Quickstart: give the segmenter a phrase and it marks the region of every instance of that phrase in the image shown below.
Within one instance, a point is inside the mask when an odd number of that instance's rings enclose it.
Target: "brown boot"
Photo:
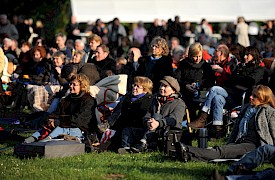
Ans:
[[[194,121],[188,124],[188,126],[194,129],[203,128],[204,128],[206,120],[207,120],[208,115],[207,113],[202,111],[199,117]]]

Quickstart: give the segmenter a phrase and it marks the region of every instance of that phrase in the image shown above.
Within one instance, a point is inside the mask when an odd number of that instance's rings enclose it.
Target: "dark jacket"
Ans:
[[[61,108],[60,114],[63,115],[70,115],[71,125],[71,127],[78,128],[82,130],[90,130],[94,128],[96,129],[95,118],[95,114],[96,102],[94,98],[88,93],[81,93],[80,95],[76,95],[70,94],[61,101],[60,110]]]
[[[264,105],[260,106],[254,118],[257,132],[256,132],[259,137],[260,145],[268,144],[273,145],[275,145],[275,109],[268,105]],[[234,143],[236,140],[239,130],[239,125],[244,115],[247,108],[248,108],[249,104],[247,104],[241,112],[233,127],[228,143]]]
[[[172,59],[170,56],[162,56],[160,59],[152,61],[151,58],[151,56],[148,56],[144,58],[144,61],[140,62],[140,64],[137,70],[136,75],[139,76],[145,76],[151,79],[153,83],[155,93],[159,86],[159,81],[165,76],[173,76]]]
[[[27,74],[29,75],[31,83],[39,85],[45,83],[45,82],[49,82],[50,78],[50,64],[47,59],[42,59],[41,61],[36,63],[32,61],[32,62],[29,63],[26,72],[22,72],[23,74],[21,75]]]
[[[142,97],[132,102],[131,103],[131,98],[132,96],[130,92],[129,94],[125,95],[120,102],[116,107],[114,110],[113,114],[107,119],[110,125],[112,125],[115,129],[119,129],[121,130],[126,127],[145,128],[147,127],[143,125],[143,118],[146,114],[151,104],[153,97],[151,94],[146,94]],[[118,118],[118,114],[119,112],[119,116]]]
[[[205,88],[209,88],[213,86],[215,82],[215,78],[214,73],[211,67],[207,62],[203,60],[198,64],[193,63],[193,61],[189,59],[180,61],[178,69],[176,71],[176,75],[181,87],[181,91],[183,91],[183,93],[186,89],[186,84],[191,84],[197,81],[199,82],[199,88],[201,89]]]
[[[253,86],[256,85],[260,84],[267,85],[268,79],[268,74],[265,68],[254,64],[255,63],[248,63],[244,65],[242,63],[239,67],[239,71],[238,74],[236,78],[236,83],[237,85],[241,85],[249,89],[252,89]]]
[[[93,63],[95,64],[100,75],[100,79],[102,79],[108,76],[107,74],[109,70],[111,72],[114,74],[115,74],[116,68],[116,63],[114,59],[109,55],[110,56],[107,56],[104,60],[98,61],[94,60]]]
[[[173,100],[169,101],[162,105],[161,106],[157,95],[153,100],[149,110],[144,118],[144,125],[147,125],[147,121],[151,118],[154,117],[159,123],[159,127],[156,129],[164,129],[169,126],[172,129],[182,129],[182,125],[183,117],[185,116],[185,112],[186,106],[183,100],[177,95],[174,95],[177,97]]]

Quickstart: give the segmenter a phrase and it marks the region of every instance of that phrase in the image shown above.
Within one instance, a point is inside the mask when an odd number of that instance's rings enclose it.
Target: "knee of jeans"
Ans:
[[[216,95],[213,99],[213,101],[216,105],[217,104],[224,106],[226,102],[226,101],[224,97],[220,95]]]

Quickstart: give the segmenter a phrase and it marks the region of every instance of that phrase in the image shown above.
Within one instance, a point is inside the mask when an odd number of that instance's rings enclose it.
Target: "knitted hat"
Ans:
[[[177,80],[174,78],[170,76],[163,76],[165,77],[161,80],[159,81],[162,83],[169,86],[173,89],[178,93],[180,93],[180,86]]]

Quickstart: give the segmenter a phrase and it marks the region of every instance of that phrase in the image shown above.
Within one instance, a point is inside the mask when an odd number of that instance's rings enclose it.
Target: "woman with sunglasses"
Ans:
[[[232,159],[239,158],[247,152],[255,150],[256,148],[265,144],[275,145],[275,103],[274,96],[270,88],[266,86],[262,85],[257,85],[253,90],[250,99],[250,103],[245,106],[244,107],[235,123],[227,144],[222,146],[216,146],[211,149],[198,148],[181,144],[181,151],[182,157],[185,161],[192,160],[200,160],[205,161],[222,158],[225,159],[230,158]]]

